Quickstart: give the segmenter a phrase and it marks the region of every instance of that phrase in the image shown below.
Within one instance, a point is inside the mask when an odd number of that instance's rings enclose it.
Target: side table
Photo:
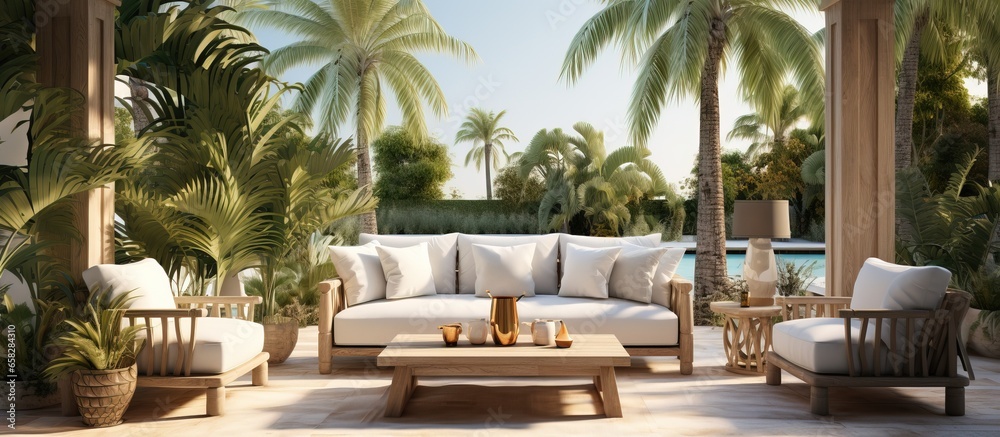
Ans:
[[[713,312],[725,315],[725,321],[723,334],[724,348],[728,361],[726,370],[735,373],[760,376],[764,375],[766,366],[764,360],[765,355],[771,346],[772,324],[772,318],[780,315],[780,306],[764,306],[740,307],[739,303],[729,301],[711,302],[710,307]]]

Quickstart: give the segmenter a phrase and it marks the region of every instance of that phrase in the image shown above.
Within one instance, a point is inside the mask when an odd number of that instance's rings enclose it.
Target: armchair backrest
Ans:
[[[865,262],[856,280],[850,305],[851,309],[931,310],[937,307],[944,295],[951,278],[951,273],[946,269],[935,266],[907,266],[890,263],[876,258],[869,258]]]
[[[133,298],[127,306],[130,309],[175,309],[176,305],[168,276],[158,262],[153,259],[148,258],[134,263],[122,265],[105,264],[93,266],[82,273],[83,278],[88,288],[101,290],[110,289],[109,293],[112,298],[130,291]]]

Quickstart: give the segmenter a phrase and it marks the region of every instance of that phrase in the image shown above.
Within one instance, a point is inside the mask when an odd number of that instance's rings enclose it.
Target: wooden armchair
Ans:
[[[772,337],[773,350],[767,353],[766,384],[780,386],[782,369],[810,386],[811,410],[814,414],[825,415],[829,414],[828,387],[945,387],[945,412],[949,415],[965,415],[964,390],[973,374],[958,338],[959,325],[969,306],[971,296],[964,291],[946,290],[935,309],[856,309],[852,298],[797,297],[777,299],[777,304],[783,308],[785,321],[775,325]],[[908,292],[905,286],[886,280],[898,288],[886,290],[872,290],[855,283],[855,293],[883,292],[884,302],[891,302]],[[939,277],[929,289],[946,287],[951,274],[941,269],[930,273]],[[958,373],[957,366],[960,357],[969,377]],[[869,282],[859,275],[858,283]]]
[[[228,297],[210,296],[186,296],[174,297],[169,287],[169,279],[156,260],[147,259],[136,263],[125,265],[101,265],[93,267],[84,272],[84,280],[91,289],[110,289],[112,295],[129,292],[135,297],[124,316],[130,324],[143,324],[143,346],[137,360],[139,375],[137,387],[207,388],[206,413],[211,416],[224,415],[225,386],[252,370],[252,386],[262,386],[268,383],[268,353],[263,352],[263,326],[252,321],[256,305],[262,301],[259,296]],[[72,395],[63,390],[63,414],[76,413]]]

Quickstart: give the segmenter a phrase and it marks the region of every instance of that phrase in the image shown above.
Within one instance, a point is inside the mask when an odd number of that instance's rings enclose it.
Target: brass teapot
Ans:
[[[517,296],[503,296],[493,297],[488,289],[487,294],[492,300],[491,304],[490,321],[491,331],[493,340],[496,345],[505,346],[515,345],[519,333],[519,322],[517,313],[516,302],[520,300],[525,295]]]

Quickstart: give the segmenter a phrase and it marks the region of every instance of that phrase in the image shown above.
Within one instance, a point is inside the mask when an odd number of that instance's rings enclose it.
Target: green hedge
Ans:
[[[537,204],[528,204],[514,207],[499,200],[436,200],[434,201],[403,201],[381,202],[377,210],[379,234],[439,234],[457,232],[472,234],[538,234]]]
[[[500,200],[433,200],[429,201],[381,201],[377,211],[379,234],[438,234],[456,232],[471,234],[538,234],[538,203],[531,203],[513,206]],[[664,233],[665,242],[679,238],[684,212],[680,205],[661,200],[644,200],[639,204],[630,206],[635,224],[624,231],[628,234],[658,232]],[[581,231],[571,226],[571,233],[581,233]],[[681,221],[674,221],[675,216]]]

